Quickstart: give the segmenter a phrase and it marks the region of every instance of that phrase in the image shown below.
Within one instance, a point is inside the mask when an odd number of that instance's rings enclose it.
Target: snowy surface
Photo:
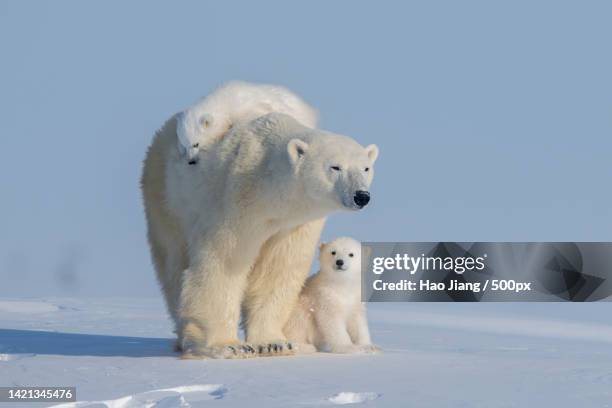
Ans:
[[[318,354],[307,356],[266,358],[243,360],[180,360],[172,350],[172,331],[161,301],[157,299],[56,299],[34,300],[0,299],[0,386],[76,386],[79,403],[65,406],[88,407],[305,407],[345,405],[352,406],[413,407],[612,407],[612,312],[610,303],[579,304],[559,303],[537,304],[370,304],[369,311],[373,339],[386,351],[379,355],[342,355]]]

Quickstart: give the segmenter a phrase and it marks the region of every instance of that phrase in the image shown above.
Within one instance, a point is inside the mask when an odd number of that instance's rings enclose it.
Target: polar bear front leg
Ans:
[[[362,305],[360,305],[353,310],[352,309],[347,326],[347,329],[353,343],[359,345],[371,345],[371,340],[367,320],[365,309]]]
[[[246,336],[248,343],[254,345],[279,344],[291,347],[283,333],[283,329],[292,312],[309,271],[325,219],[320,219],[302,225],[284,233],[279,233],[268,240],[261,248],[259,257],[248,279],[244,303]]]
[[[361,351],[367,353],[374,353],[382,351],[378,346],[372,344],[365,309],[361,304],[352,312],[348,322],[347,329],[353,343],[360,348]]]
[[[248,262],[232,262],[227,255],[227,249],[218,244],[229,241],[211,239],[197,250],[193,257],[191,266],[185,271],[182,285],[179,315],[181,325],[180,336],[185,358],[196,357],[229,358],[242,357],[255,351],[239,343],[237,332],[240,315],[240,308],[248,272]]]
[[[319,337],[319,343],[316,348],[333,353],[355,353],[360,351],[360,347],[353,344],[353,343],[348,331],[346,319],[341,313],[329,309],[324,312],[320,312],[315,315],[315,319]]]

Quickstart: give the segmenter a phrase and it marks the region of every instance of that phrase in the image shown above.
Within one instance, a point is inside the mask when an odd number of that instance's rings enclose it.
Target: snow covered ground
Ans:
[[[564,303],[528,304],[428,304],[406,303],[370,304],[369,311],[373,339],[386,351],[380,355],[317,355],[239,360],[179,360],[173,351],[171,327],[160,299],[56,299],[34,300],[0,299],[0,386],[76,386],[79,403],[66,406],[123,408],[132,407],[329,407],[337,405],[392,407],[612,407],[612,311],[610,303],[575,304]]]

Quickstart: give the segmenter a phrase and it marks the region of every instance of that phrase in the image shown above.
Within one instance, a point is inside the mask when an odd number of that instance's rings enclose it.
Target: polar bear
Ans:
[[[249,121],[268,113],[277,112],[288,114],[306,127],[317,128],[318,116],[317,111],[285,87],[265,84],[257,84],[240,81],[230,81],[218,88],[210,94],[179,114],[177,126],[178,144],[179,151],[186,156],[187,162],[192,165],[197,163],[199,151],[207,149],[216,142],[235,124],[244,121]]]
[[[335,353],[347,353],[374,352],[379,350],[376,346],[372,345],[367,321],[365,307],[361,301],[361,243],[351,238],[341,237],[320,246],[320,271],[308,279],[300,295],[297,305],[284,329],[287,339],[301,352],[325,351]]]
[[[185,357],[235,358],[256,354],[293,354],[282,330],[290,315],[309,270],[326,216],[337,211],[362,209],[370,201],[369,189],[373,176],[373,166],[379,152],[375,144],[363,147],[351,138],[305,127],[289,116],[281,113],[271,113],[255,120],[237,125],[209,150],[200,152],[202,158],[196,166],[185,166],[176,147],[176,117],[171,118],[156,134],[144,162],[142,184],[149,242],[154,264],[170,314],[175,323],[179,344]],[[246,343],[238,339],[238,325],[242,309]]]

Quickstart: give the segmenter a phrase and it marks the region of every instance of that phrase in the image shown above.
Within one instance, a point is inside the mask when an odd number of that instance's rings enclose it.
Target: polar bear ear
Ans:
[[[374,163],[378,157],[379,151],[377,146],[373,144],[369,144],[365,149],[368,156],[372,163]]]
[[[199,123],[201,128],[207,128],[213,125],[213,119],[212,115],[208,114],[203,114],[199,119]]]
[[[293,139],[289,141],[287,148],[290,159],[293,164],[296,164],[304,155],[308,148],[308,144],[300,139]]]
[[[319,246],[319,251],[322,252],[323,252],[324,248],[328,245],[326,244],[328,243],[322,242],[321,243]]]

